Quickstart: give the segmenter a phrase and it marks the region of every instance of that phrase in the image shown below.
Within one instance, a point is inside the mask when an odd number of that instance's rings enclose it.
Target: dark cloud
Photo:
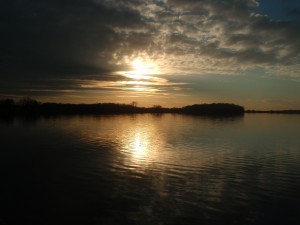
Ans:
[[[117,48],[122,38],[117,35],[112,28],[117,27],[124,27],[129,28],[143,25],[138,12],[128,9],[117,8],[112,8],[107,5],[87,0],[63,1],[35,1],[31,0],[19,1],[13,0],[5,3],[1,9],[2,32],[1,39],[1,67],[7,73],[22,73],[37,74],[41,73],[58,74],[64,75],[101,73],[110,69],[106,62],[109,61],[110,53]]]
[[[286,14],[291,17],[297,20],[300,20],[300,5],[299,8],[295,8],[286,10]]]

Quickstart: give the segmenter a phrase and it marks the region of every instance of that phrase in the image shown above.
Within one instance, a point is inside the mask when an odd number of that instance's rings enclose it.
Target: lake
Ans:
[[[46,118],[9,118],[0,120],[0,173],[1,177],[0,196],[0,225],[51,225],[64,224],[81,225],[98,224],[113,225],[117,224],[154,225],[233,224],[241,225],[254,224],[283,224],[288,225],[300,223],[300,115],[260,114],[246,114],[240,117],[231,117],[219,118],[170,114],[159,115],[142,114],[138,115],[92,116],[77,116]]]

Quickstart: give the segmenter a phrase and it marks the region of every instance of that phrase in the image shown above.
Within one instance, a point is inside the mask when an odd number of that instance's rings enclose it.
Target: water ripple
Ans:
[[[79,221],[90,221],[85,224],[212,224],[277,224],[298,224],[300,207],[300,144],[298,136],[300,130],[298,117],[292,117],[252,115],[237,119],[218,119],[198,117],[167,115],[158,118],[147,114],[138,116],[76,117],[67,119],[41,120],[29,128],[20,123],[0,129],[1,142],[4,147],[1,152],[1,170],[2,182],[0,199],[2,203],[0,221],[12,220],[11,224],[46,224],[38,218],[48,218],[51,224],[61,220],[63,225],[71,221],[75,224]],[[35,223],[32,218],[36,215],[40,223]]]

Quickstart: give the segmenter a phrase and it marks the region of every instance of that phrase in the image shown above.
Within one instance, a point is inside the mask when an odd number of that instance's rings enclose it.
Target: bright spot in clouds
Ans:
[[[137,58],[138,59],[134,59],[130,64],[133,70],[125,72],[125,76],[137,80],[146,79],[146,80],[151,78],[150,74],[151,75],[159,74],[158,73],[156,67],[156,66],[153,62],[149,62],[145,60]]]
[[[133,61],[132,64],[134,68],[133,74],[137,75],[138,76],[140,75],[144,75],[148,73],[150,68],[151,68],[151,65],[145,64],[140,60],[137,59]]]

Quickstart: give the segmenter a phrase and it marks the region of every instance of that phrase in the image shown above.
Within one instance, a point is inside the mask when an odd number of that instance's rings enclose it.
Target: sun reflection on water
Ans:
[[[155,134],[153,128],[145,127],[137,127],[131,130],[123,135],[123,146],[122,151],[125,155],[124,159],[127,160],[123,163],[137,167],[144,167],[155,160],[158,153],[157,152],[161,145],[161,140]]]
[[[83,129],[81,132],[85,141],[93,146],[92,149],[111,149],[112,154],[110,160],[113,167],[117,168],[128,169],[142,172],[146,169],[152,169],[172,166],[181,167],[190,167],[209,166],[213,163],[222,163],[225,159],[214,155],[207,157],[207,151],[210,143],[203,142],[201,145],[193,146],[193,143],[203,139],[200,134],[202,130],[200,128],[196,138],[191,138],[179,132],[179,127],[174,125],[174,123],[184,121],[189,123],[198,124],[201,122],[201,126],[206,127],[205,123],[211,122],[203,119],[178,116],[163,116],[163,120],[159,117],[154,115],[144,114],[144,115],[101,117],[97,118],[92,124],[89,129]],[[160,121],[165,121],[164,124]]]
[[[141,135],[140,133],[136,133],[134,134],[133,143],[129,143],[134,146],[130,146],[130,147],[132,150],[132,156],[137,159],[142,159],[146,157],[148,153],[149,149],[148,150],[149,142],[149,141],[146,135],[142,135],[145,137],[141,137]]]

